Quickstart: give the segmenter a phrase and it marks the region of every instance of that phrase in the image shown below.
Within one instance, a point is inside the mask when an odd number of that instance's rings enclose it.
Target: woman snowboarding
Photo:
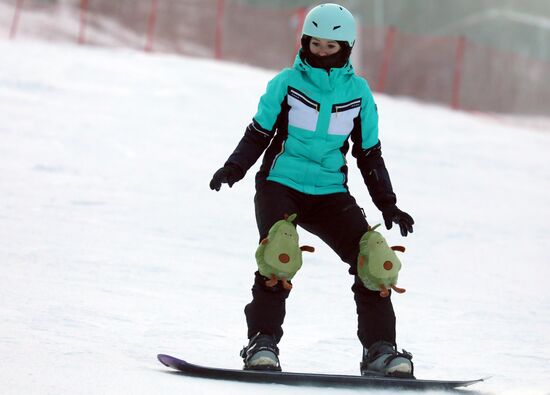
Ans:
[[[348,190],[346,155],[350,147],[374,204],[382,213],[387,230],[398,224],[402,236],[412,233],[414,221],[411,216],[398,208],[388,172],[382,157],[379,137],[377,108],[367,82],[355,73],[349,58],[357,37],[354,16],[345,8],[336,4],[322,4],[312,9],[305,18],[301,40],[301,48],[292,67],[284,69],[269,82],[265,93],[260,99],[257,112],[239,143],[222,168],[216,171],[210,183],[211,189],[219,191],[222,184],[232,185],[243,177],[263,153],[262,165],[256,176],[255,214],[261,243],[256,254],[260,270],[256,271],[252,292],[252,301],[245,307],[249,344],[241,352],[246,370],[280,370],[278,343],[283,335],[282,327],[285,315],[285,302],[292,289],[291,279],[301,264],[301,259],[287,277],[284,272],[285,265],[295,256],[299,259],[301,251],[294,248],[292,253],[276,251],[277,246],[283,245],[290,251],[290,244],[297,246],[297,236],[276,231],[291,218],[292,224],[317,236],[333,249],[343,261],[349,264],[349,272],[356,277],[352,288],[358,316],[358,337],[363,347],[362,375],[413,377],[412,354],[397,351],[394,312],[389,291],[383,295],[379,291],[367,288],[358,274],[357,267],[361,239],[370,229],[362,210]],[[266,260],[270,257],[277,262],[270,266]],[[276,249],[268,255],[263,255],[269,248]]]

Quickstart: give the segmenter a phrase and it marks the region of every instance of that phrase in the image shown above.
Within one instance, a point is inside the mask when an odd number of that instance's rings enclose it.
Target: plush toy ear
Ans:
[[[391,246],[393,247],[389,247],[394,251],[398,251],[404,253],[405,251],[405,247],[401,246]]]
[[[398,293],[401,293],[399,294],[406,292],[406,290],[402,288],[400,288],[395,285],[391,285],[391,288]]]

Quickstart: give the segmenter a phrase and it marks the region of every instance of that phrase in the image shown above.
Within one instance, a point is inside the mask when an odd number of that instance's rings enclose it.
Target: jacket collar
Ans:
[[[322,91],[328,91],[333,90],[342,79],[346,79],[355,73],[350,59],[347,64],[340,68],[332,68],[328,71],[321,68],[315,68],[311,66],[301,58],[300,54],[301,50],[297,55],[293,67],[306,75],[307,80]]]

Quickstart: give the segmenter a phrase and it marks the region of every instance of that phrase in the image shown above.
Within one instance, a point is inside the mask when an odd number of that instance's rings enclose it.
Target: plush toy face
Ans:
[[[300,268],[302,264],[302,251],[300,251],[298,234],[292,221],[296,218],[296,213],[287,218],[276,222],[269,231],[268,237],[261,242],[256,253],[256,257],[260,273],[266,277],[270,277],[274,276],[279,279],[283,279],[290,280]]]
[[[298,241],[298,235],[293,224],[282,220],[278,227],[268,236],[269,242],[266,244],[264,252],[264,259],[278,277],[283,277],[288,274],[287,279],[291,279],[294,274],[298,271],[302,264],[302,259]]]
[[[397,279],[398,272],[401,268],[401,263],[393,250],[388,245],[383,236],[379,233],[373,231],[367,239],[366,247],[368,259],[368,264],[366,267],[369,276],[375,279],[378,279],[387,286],[391,285],[390,282]]]
[[[295,219],[297,215],[293,214],[289,216],[285,215],[285,219],[276,222],[269,231],[267,237],[261,242],[256,251],[256,258],[260,274],[269,279],[264,283],[269,287],[273,287],[281,281],[284,288],[288,290],[292,289],[292,284],[287,280],[291,280],[302,265],[302,251],[314,252],[314,247],[306,246],[299,247],[298,240],[298,234],[295,227],[292,223]]]
[[[374,230],[376,226],[364,234],[360,242],[360,253],[358,259],[357,268],[358,274],[365,286],[369,289],[382,291],[382,296],[388,296],[387,289],[392,288],[399,292],[403,290],[396,287],[398,275],[401,268],[401,262],[393,250],[404,251],[404,247],[390,247],[382,235],[378,232]]]

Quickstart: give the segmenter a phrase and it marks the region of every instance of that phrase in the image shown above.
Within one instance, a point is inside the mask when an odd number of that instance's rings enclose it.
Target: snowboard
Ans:
[[[451,389],[468,386],[483,381],[482,379],[460,381],[454,380],[422,380],[418,379],[366,376],[288,372],[241,370],[209,367],[196,365],[168,355],[160,354],[157,357],[160,362],[167,367],[173,368],[182,374],[195,377],[244,382],[279,384],[302,386],[345,387],[358,388],[371,388],[375,387],[382,388],[421,389]]]

